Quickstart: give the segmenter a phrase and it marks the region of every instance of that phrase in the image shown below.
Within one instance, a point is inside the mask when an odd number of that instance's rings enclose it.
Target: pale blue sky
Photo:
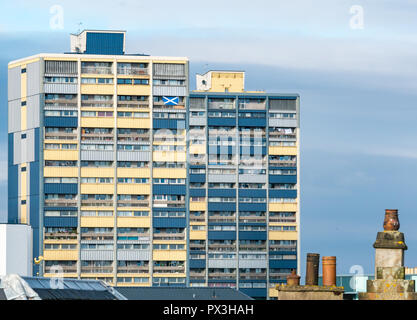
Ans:
[[[377,231],[381,231],[385,208],[398,208],[403,231],[409,248],[406,254],[406,265],[417,266],[417,144],[417,58],[417,0],[389,1],[379,0],[355,1],[335,0],[252,1],[245,5],[242,1],[131,1],[15,1],[1,4],[0,19],[0,100],[3,107],[0,112],[0,147],[5,150],[7,142],[7,61],[42,52],[69,52],[69,33],[77,32],[79,22],[83,23],[82,28],[127,30],[127,49],[129,53],[145,53],[156,55],[186,56],[190,58],[191,82],[194,88],[194,74],[217,68],[246,70],[247,89],[264,89],[270,92],[298,92],[301,96],[301,250],[302,274],[306,252],[317,252],[323,255],[336,255],[338,259],[338,273],[347,273],[352,265],[362,265],[367,273],[373,272],[373,244]],[[354,5],[362,5],[364,14],[364,29],[351,29],[349,23],[352,17],[349,9]],[[0,177],[0,203],[6,203],[7,180],[6,153],[1,153],[0,158],[2,166]],[[51,29],[50,21],[53,16],[49,11],[55,4],[63,8],[63,29]],[[4,216],[6,209],[4,205],[0,210]]]

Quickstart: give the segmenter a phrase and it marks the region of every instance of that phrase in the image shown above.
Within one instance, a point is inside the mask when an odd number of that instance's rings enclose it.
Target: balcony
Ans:
[[[290,246],[274,245],[270,245],[269,247],[269,251],[289,251],[296,252],[296,247],[294,246]]]
[[[154,200],[153,203],[154,206],[157,207],[184,207],[185,205],[185,200],[174,201],[170,201],[164,200],[160,201]]]
[[[58,132],[45,132],[45,140],[49,140],[47,139],[54,140],[77,140],[77,133]]]
[[[112,67],[101,67],[91,66],[81,67],[81,73],[84,74],[102,74],[109,75],[113,74]]]
[[[149,273],[149,266],[147,265],[143,266],[129,266],[123,267],[119,266],[117,269],[117,273]]]
[[[153,235],[153,239],[156,240],[184,240],[185,238],[185,233],[154,233]]]
[[[58,270],[56,269],[58,268],[62,268],[62,271],[65,273],[77,273],[77,268],[76,264],[75,264],[71,266],[66,265],[62,265],[56,264],[58,265],[50,266],[45,266],[45,273],[54,274],[56,274]],[[60,269],[59,271],[61,271]]]
[[[255,251],[262,252],[266,251],[266,244],[259,245],[257,244],[246,244],[242,245],[243,244],[239,245],[239,250],[242,251]]]
[[[120,108],[149,108],[149,101],[118,101],[117,103],[117,107]]]
[[[218,252],[231,252],[236,251],[236,245],[234,244],[209,244],[208,249],[209,251]]]
[[[270,159],[269,162],[270,165],[272,165],[284,167],[295,167],[297,166],[297,162],[296,161],[292,161],[276,160]]]
[[[184,266],[154,266],[153,268],[153,272],[156,273],[184,273],[185,271],[185,270]]]
[[[45,107],[75,107],[75,109],[78,105],[78,102],[76,98],[74,99],[61,99],[45,100]]]
[[[121,134],[119,133],[117,137],[118,141],[125,142],[150,142],[150,136],[149,132],[147,133],[138,134],[134,133],[126,134]]]
[[[117,202],[117,206],[120,207],[149,207],[149,201],[147,200],[118,200]]]
[[[189,276],[190,274],[190,280],[205,280],[205,271],[199,272],[190,271]]]
[[[106,141],[113,141],[114,135],[113,133],[88,133],[90,134],[83,133],[81,137],[81,140],[84,141],[95,141],[99,142]]]
[[[46,232],[44,235],[44,239],[47,240],[77,240],[77,233],[61,232],[56,232],[50,233]]]
[[[235,103],[233,102],[215,101],[209,101],[208,106],[209,109],[235,109]]]
[[[266,272],[257,273],[253,272],[248,272],[250,273],[240,273],[239,275],[239,279],[256,280],[266,280]]]
[[[239,105],[239,109],[242,110],[265,110],[266,107],[266,103],[264,102],[259,103],[257,102],[240,102]]]
[[[280,139],[285,140],[289,139],[292,140],[296,139],[296,133],[286,133],[278,131],[269,131],[269,138]]]
[[[213,273],[209,273],[208,277],[210,281],[211,280],[213,279],[220,280],[235,280],[236,278],[236,272],[232,273],[226,273],[217,272]]]
[[[96,266],[82,266],[81,269],[81,273],[112,273],[113,271],[113,267],[111,266],[102,267]]]
[[[269,275],[269,279],[272,280],[286,280],[286,279],[289,274],[290,273],[270,273]]]
[[[105,207],[109,207],[113,206],[113,200],[98,200],[93,199],[89,200],[82,200],[81,202],[81,206],[88,206]]]
[[[191,244],[190,242],[190,251],[205,251],[206,245],[204,244]]]
[[[201,216],[190,215],[190,221],[193,222],[203,222],[205,221],[205,217],[200,215]]]
[[[148,75],[148,68],[132,67],[118,67],[117,69],[117,73],[120,75]]]
[[[113,100],[102,101],[100,100],[82,100],[81,105],[81,107],[91,107],[108,108],[113,108]]]
[[[221,216],[217,215],[219,216],[210,216],[209,219],[209,223],[211,222],[215,223],[232,222],[236,222],[236,220],[235,216]]]
[[[81,239],[82,241],[97,240],[113,240],[114,235],[113,232],[96,233],[94,232],[88,232],[86,233],[82,233],[81,235]]]
[[[266,217],[250,216],[243,216],[245,217],[240,217],[239,220],[240,223],[266,223]]]
[[[77,200],[61,199],[45,199],[45,201],[44,203],[45,207],[76,207],[77,205]]]

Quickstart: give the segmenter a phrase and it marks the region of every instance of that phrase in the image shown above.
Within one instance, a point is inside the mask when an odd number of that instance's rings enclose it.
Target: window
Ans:
[[[26,68],[22,68],[21,71],[21,73],[26,73],[27,69]]]
[[[27,168],[25,167],[21,167],[21,172],[26,172]]]
[[[27,102],[26,101],[22,101],[21,104],[21,106],[26,106],[27,104]]]

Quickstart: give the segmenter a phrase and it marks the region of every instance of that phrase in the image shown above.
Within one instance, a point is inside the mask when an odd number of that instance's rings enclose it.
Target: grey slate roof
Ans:
[[[218,288],[196,287],[191,288],[181,287],[116,287],[114,288],[129,300],[253,300],[251,297],[237,290],[230,288]]]

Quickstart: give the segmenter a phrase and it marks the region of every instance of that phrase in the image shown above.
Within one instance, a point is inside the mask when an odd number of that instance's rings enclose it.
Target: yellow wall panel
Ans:
[[[151,224],[151,218],[149,217],[118,217],[117,220],[117,227],[146,227],[150,228]]]
[[[117,285],[119,287],[150,287],[151,285],[150,279],[148,283],[134,283],[136,282],[124,283],[118,282]],[[136,274],[128,274],[122,273],[124,274],[118,274],[117,277],[135,277],[138,275]]]
[[[27,205],[25,204],[20,204],[20,222],[18,223],[24,224],[28,223],[27,212]]]
[[[269,203],[269,211],[277,211],[290,212],[297,211],[297,203]]]
[[[186,251],[184,250],[154,250],[153,253],[153,260],[160,260],[164,261],[171,260],[185,261],[186,259]]]
[[[117,88],[117,94],[120,95],[151,95],[151,89],[150,85],[118,85]]]
[[[151,120],[148,118],[118,118],[117,121],[117,126],[120,128],[150,128],[151,126]]]
[[[78,168],[76,167],[44,167],[44,177],[78,177]]]
[[[117,168],[117,176],[120,178],[150,178],[150,169],[148,168]]]
[[[269,147],[269,154],[272,155],[297,155],[297,147],[278,147],[274,146],[276,147]]]
[[[97,183],[95,184],[81,184],[81,193],[84,194],[113,194],[114,192],[114,185],[112,184],[103,184]]]
[[[93,168],[84,167],[82,168],[81,169],[81,177],[113,177],[114,175],[114,168],[99,168],[91,167]]]
[[[44,244],[78,244],[78,241],[76,240],[65,240],[61,239],[57,240],[49,239],[44,239]]]
[[[117,193],[120,194],[146,194],[144,195],[150,194],[150,185],[148,184],[118,184],[117,187]]]
[[[269,231],[269,240],[297,240],[298,238],[298,232],[294,231]]]
[[[77,273],[64,273],[61,275],[65,278],[76,278],[78,277]],[[47,278],[50,277],[56,277],[56,273],[44,273],[43,276]]]
[[[22,200],[23,199],[25,199],[27,195],[27,171],[23,172],[20,172],[21,184],[21,188],[20,192]],[[24,167],[23,165],[22,167]]]
[[[191,202],[190,200],[190,211],[206,211],[206,202]]]
[[[76,150],[44,150],[44,159],[47,160],[78,160],[78,151]]]
[[[84,127],[100,127],[105,128],[114,127],[114,118],[112,117],[81,117],[81,126]]]
[[[153,178],[186,178],[186,169],[179,169],[161,168],[154,168],[153,171]]]
[[[43,256],[45,260],[78,260],[78,250],[44,250]]]
[[[82,84],[81,87],[81,94],[88,94],[107,95],[113,95],[114,93],[114,85],[112,84],[102,84],[98,85],[90,84]]]
[[[21,73],[21,96],[22,100],[26,98],[27,96],[27,73]],[[22,68],[26,68],[26,65],[22,65]]]
[[[191,151],[188,153],[193,154],[206,154],[206,146],[204,145],[190,145],[189,150]]]
[[[207,238],[206,233],[206,231],[194,231],[190,230],[190,240],[205,240]]]
[[[81,217],[81,227],[114,227],[114,217]],[[103,206],[101,210],[105,210]]]
[[[154,152],[153,153],[153,161],[162,162],[185,162],[186,160],[186,154],[185,152],[165,151],[156,151]]]
[[[22,131],[27,129],[27,106],[23,106],[20,111],[21,113],[21,129]]]
[[[274,288],[269,288],[269,296],[272,297],[278,297],[278,291]]]

